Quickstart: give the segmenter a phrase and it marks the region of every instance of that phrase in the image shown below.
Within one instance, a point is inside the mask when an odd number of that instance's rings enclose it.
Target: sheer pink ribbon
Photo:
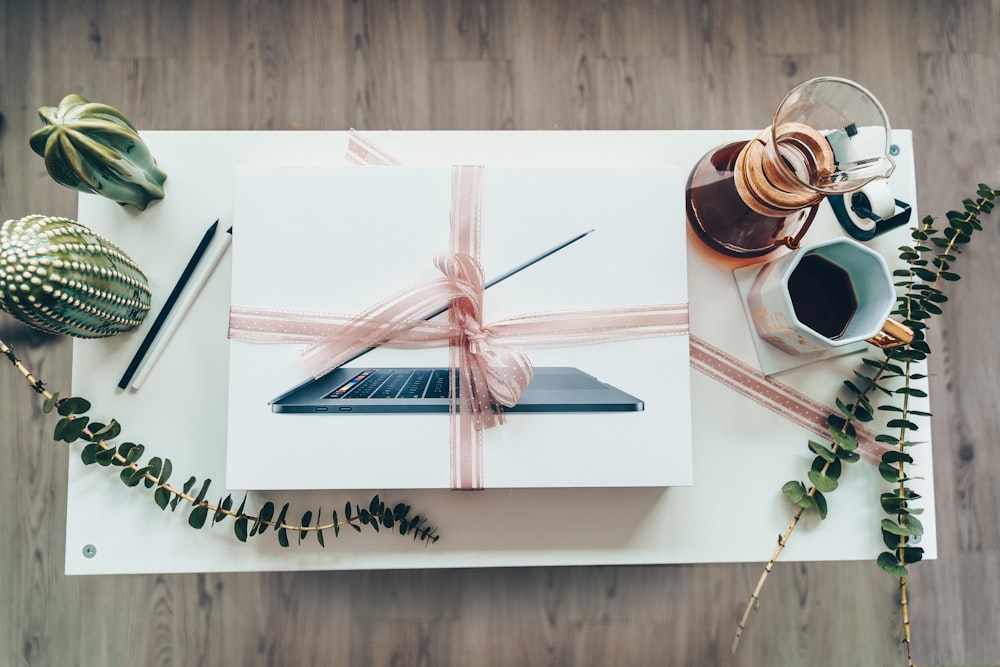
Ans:
[[[503,407],[514,407],[534,374],[526,354],[509,344],[578,344],[688,333],[688,304],[623,307],[554,311],[510,317],[487,325],[483,323],[484,273],[479,261],[480,246],[482,166],[457,166],[452,168],[452,202],[449,252],[439,254],[433,261],[444,277],[402,291],[352,317],[320,313],[232,307],[230,321],[230,338],[258,342],[308,342],[301,356],[311,375],[319,377],[363,352],[378,346],[418,346],[448,343],[451,370],[450,439],[452,488],[460,489],[483,488],[482,430],[504,423]],[[424,319],[441,310],[448,303],[448,322]]]
[[[691,367],[706,375],[764,407],[822,438],[829,438],[829,427],[827,418],[831,411],[827,406],[752,367],[721,349],[696,336],[690,336]],[[398,165],[402,163],[353,129],[349,133],[347,156],[351,162],[361,165]],[[860,457],[877,466],[886,447],[875,440],[876,434],[862,424],[855,424]],[[560,321],[566,321],[565,316],[559,316],[546,327],[557,326]]]

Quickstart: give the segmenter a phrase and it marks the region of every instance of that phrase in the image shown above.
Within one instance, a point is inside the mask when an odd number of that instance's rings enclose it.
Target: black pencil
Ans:
[[[117,386],[121,389],[126,389],[131,381],[177,300],[205,252],[216,232],[219,220],[216,220],[206,231],[163,306],[155,321],[143,340]]]

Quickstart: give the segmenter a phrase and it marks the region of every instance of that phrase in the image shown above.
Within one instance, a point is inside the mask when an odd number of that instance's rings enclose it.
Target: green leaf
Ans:
[[[73,418],[67,418],[68,420],[64,425],[61,432],[61,437],[57,438],[68,443],[72,443],[81,437],[89,422],[89,418],[85,416]]]
[[[880,463],[878,469],[880,474],[885,481],[891,483],[895,483],[899,481],[900,471],[895,467],[891,465],[883,463]]]
[[[300,521],[300,524],[303,529],[299,531],[299,541],[300,541],[308,536],[309,531],[304,529],[309,527],[311,523],[313,514],[312,511],[306,511],[303,515]]]
[[[338,518],[337,512],[334,510],[333,515],[332,522],[334,530],[335,537],[339,537],[340,528],[340,524]]]
[[[273,516],[274,510],[274,505],[271,501],[267,501],[262,507],[259,513],[260,525],[258,533],[263,534],[269,526],[268,524]]]
[[[802,482],[792,480],[784,484],[782,488],[782,493],[794,504],[800,507],[807,509],[813,506],[813,501],[809,496],[807,490]],[[413,523],[419,525],[418,518],[414,517]]]
[[[908,420],[904,419],[892,419],[887,422],[886,426],[889,428],[898,428],[910,430],[919,430],[919,427],[914,423]]]
[[[905,501],[894,493],[888,492],[880,494],[880,503],[883,511],[889,514],[898,514],[902,509]]]
[[[245,516],[241,516],[234,521],[234,532],[238,540],[244,543],[247,542],[248,536],[248,518]]]
[[[150,476],[157,479],[151,479],[147,478],[143,480],[143,482],[146,488],[152,488],[161,473],[162,467],[162,460],[158,457],[152,457],[147,465],[148,471]]]
[[[908,387],[902,387],[895,390],[895,393],[900,394],[907,395],[915,397],[924,398],[929,395],[924,391],[916,388]]]
[[[924,551],[922,547],[904,547],[900,550],[902,553],[902,559],[904,563],[909,564],[918,562],[922,560]]]
[[[98,464],[105,467],[109,466],[112,462],[116,453],[115,448],[111,448],[107,449],[102,449],[96,454],[95,459]]]
[[[912,534],[908,527],[890,519],[882,519],[881,524],[882,531],[883,530],[894,535],[906,537],[910,536]]]
[[[284,526],[287,513],[290,505],[289,503],[285,503],[282,507],[276,520],[275,521],[275,527],[276,529],[280,528]]]
[[[836,460],[837,456],[833,451],[822,444],[809,439],[808,444],[809,449],[823,459],[824,461],[829,462]]]
[[[197,505],[203,501],[206,496],[212,481],[211,479],[205,479],[201,488],[199,492],[195,498],[192,502],[193,505]]]
[[[168,480],[172,473],[172,462],[169,458],[165,458],[163,461],[162,469],[159,475],[158,482],[160,484],[165,484]]]
[[[828,513],[828,508],[827,501],[823,493],[818,490],[814,492],[813,498],[821,520],[825,520]]]
[[[124,468],[122,471],[121,476],[123,481],[128,487],[132,487],[136,486],[145,479],[145,476],[148,471],[148,467],[136,468],[138,469]],[[131,473],[127,475],[126,473]]]
[[[324,531],[321,529],[316,529],[316,534],[317,540],[321,547],[325,548],[325,544]]]
[[[91,430],[90,441],[95,442],[103,440],[107,441],[115,439],[121,433],[121,428],[119,424],[116,420],[112,419],[110,423],[95,431],[93,427]]]
[[[122,465],[127,466],[136,462],[143,454],[145,449],[144,445],[127,442],[119,446],[118,450],[118,454],[124,458]]]
[[[58,414],[62,416],[78,415],[86,413],[91,409],[91,405],[89,401],[81,397],[70,397],[59,401],[56,405]]]
[[[905,516],[904,523],[908,531],[910,536],[919,537],[923,535],[924,529],[922,523],[911,513]]]
[[[822,457],[816,457],[812,463],[811,469],[817,473],[824,474],[834,479],[839,479],[842,472],[842,465],[840,460],[835,458],[832,462],[826,462]]]
[[[204,505],[197,505],[191,512],[188,519],[189,525],[195,529],[199,529],[203,527],[206,521],[208,514],[208,508]]]
[[[227,495],[226,497],[220,500],[213,515],[213,524],[224,520],[227,515],[226,512],[232,509],[232,499],[231,495]]]
[[[838,457],[842,460],[848,463],[854,463],[860,460],[860,455],[853,451],[843,449],[839,449],[837,452]]]
[[[893,464],[901,462],[906,463],[913,463],[913,458],[906,453],[895,450],[891,450],[884,452],[881,458],[882,462],[889,464]]]
[[[277,533],[279,545],[284,548],[289,547],[289,542],[286,528],[282,527],[277,529]]]
[[[826,493],[834,491],[838,486],[837,480],[831,477],[814,470],[810,470],[808,473],[808,477],[811,483],[815,486],[818,491]]]
[[[840,450],[853,451],[857,449],[859,445],[853,428],[846,432],[831,427],[830,431],[831,435]]]
[[[44,401],[42,407],[43,413],[48,414],[50,413],[59,401],[59,392],[56,392]]]
[[[165,487],[159,486],[154,493],[154,501],[161,510],[165,510],[170,500],[171,494]]]
[[[81,459],[85,465],[91,465],[97,461],[97,455],[101,449],[100,445],[94,443],[90,443],[84,447],[81,453]]]
[[[904,566],[900,565],[896,555],[889,552],[882,552],[877,559],[877,564],[880,569],[889,574],[896,577],[902,577],[907,576],[908,572]]]

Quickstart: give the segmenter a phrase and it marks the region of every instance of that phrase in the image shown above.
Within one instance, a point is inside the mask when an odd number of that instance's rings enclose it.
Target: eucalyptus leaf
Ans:
[[[889,450],[884,452],[881,458],[881,461],[888,464],[903,463],[913,463],[913,458],[908,454],[895,450]]]
[[[299,532],[299,542],[307,536],[310,531],[306,530],[311,524],[313,515],[312,511],[306,511],[303,515],[300,521],[300,524],[302,528]]]
[[[116,452],[114,448],[107,449],[102,449],[96,454],[95,458],[97,463],[102,466],[107,467],[113,462]]]
[[[266,531],[273,516],[274,509],[274,505],[271,501],[267,501],[262,507],[259,513],[260,524],[258,533],[262,534]]]
[[[163,462],[162,469],[159,475],[158,482],[160,484],[166,484],[172,473],[173,467],[172,461],[168,458],[164,458]]]
[[[48,414],[54,409],[56,405],[59,401],[59,392],[55,392],[43,402],[43,408],[42,406],[43,413]]]
[[[885,463],[879,463],[878,469],[881,476],[886,482],[895,483],[899,481],[900,471],[893,466]]]
[[[158,457],[153,457],[148,462],[147,466],[150,477],[143,480],[143,482],[146,488],[152,488],[153,485],[156,484],[162,469],[162,460]]]
[[[239,516],[234,523],[234,532],[237,538],[241,542],[247,542],[248,536],[248,518],[245,516]]]
[[[97,455],[101,449],[100,445],[94,443],[90,443],[84,447],[81,452],[81,460],[86,465],[91,465],[97,461]]]
[[[910,564],[918,562],[922,560],[924,551],[922,547],[905,547],[901,549],[903,562],[906,564]]]
[[[96,442],[102,440],[113,440],[121,433],[121,426],[116,420],[112,419],[111,422],[96,430],[92,427],[90,437],[91,441]]]
[[[203,501],[207,494],[212,481],[211,479],[205,479],[199,492],[192,502],[193,505],[197,505]]]
[[[881,529],[894,535],[906,537],[910,536],[912,534],[908,527],[890,519],[881,519]]]
[[[62,416],[79,415],[88,412],[91,408],[91,404],[87,399],[80,397],[70,397],[58,401],[56,404],[58,414]]]
[[[199,529],[203,527],[206,521],[208,514],[208,508],[204,505],[197,505],[190,513],[188,520],[189,525],[194,528]]]
[[[827,501],[823,493],[818,490],[813,493],[813,499],[821,520],[826,520],[828,513],[828,506]]]
[[[81,437],[89,422],[89,418],[85,416],[69,418],[62,431],[60,439],[68,443],[74,442]]]
[[[171,495],[169,491],[160,485],[154,492],[154,501],[161,510],[165,510],[169,503]]]
[[[899,564],[897,557],[894,553],[884,552],[877,557],[877,564],[880,569],[889,574],[896,577],[903,577],[907,576],[908,572],[907,568]]]
[[[808,473],[809,480],[816,488],[820,492],[826,493],[834,491],[838,486],[838,480],[811,469]]]
[[[838,457],[832,450],[821,444],[809,439],[808,444],[809,449],[826,461],[829,462],[834,460]]]

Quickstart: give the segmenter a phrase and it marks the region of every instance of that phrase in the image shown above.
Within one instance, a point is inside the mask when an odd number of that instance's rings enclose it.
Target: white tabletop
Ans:
[[[188,526],[183,505],[175,514],[161,512],[145,488],[125,488],[113,470],[80,464],[78,446],[71,446],[68,486],[66,573],[71,574],[158,572],[354,569],[766,561],[793,511],[779,489],[789,479],[804,479],[812,458],[806,446],[810,433],[695,370],[691,372],[694,485],[689,487],[622,489],[490,489],[480,492],[412,490],[249,492],[248,509],[268,500],[291,503],[290,518],[319,507],[341,507],[347,499],[365,503],[377,491],[386,502],[404,501],[431,520],[442,538],[430,547],[395,535],[343,533],[322,548],[312,539],[283,550],[269,533],[244,545],[235,539],[231,520],[197,531]],[[123,392],[115,386],[151,321],[130,334],[74,344],[73,392],[93,401],[92,419],[116,419],[123,425],[122,441],[143,442],[149,455],[172,458],[175,480],[213,478],[212,497],[224,495],[229,284],[229,260],[225,257],[141,390]],[[92,195],[81,195],[78,219],[123,247],[148,272],[157,311],[177,273],[209,223],[219,217],[222,230],[232,223],[233,167],[246,164],[343,165],[347,132],[163,132],[142,133],[167,176],[165,199],[140,212]],[[492,166],[678,167],[687,170],[712,146],[753,136],[754,131],[436,132],[366,132],[403,163],[417,165],[480,163]],[[846,468],[838,489],[829,495],[830,516],[822,523],[813,515],[801,523],[782,558],[790,560],[873,559],[881,550],[879,494],[886,487],[874,467],[864,462]],[[710,254],[689,234],[688,262],[692,334],[754,366],[760,365],[732,271],[737,265]],[[780,381],[828,405],[860,359],[856,354],[782,373]],[[925,558],[937,557],[930,444],[912,451],[923,478],[911,484],[922,496]],[[901,151],[890,184],[897,199],[915,202],[911,133],[897,130],[893,136]],[[828,205],[824,204],[806,244],[841,233]],[[907,235],[902,228],[872,244],[891,259]],[[294,443],[274,443],[274,457],[295,456]],[[685,225],[683,210],[664,224]],[[232,490],[238,504],[244,491]],[[920,432],[929,440],[929,423]]]

